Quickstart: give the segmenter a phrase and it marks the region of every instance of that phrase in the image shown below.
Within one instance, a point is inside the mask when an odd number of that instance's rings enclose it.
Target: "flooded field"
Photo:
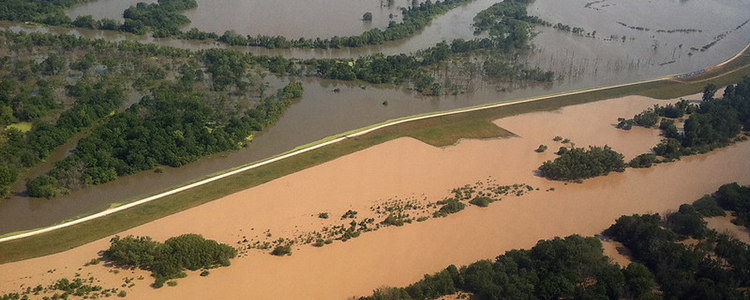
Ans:
[[[158,220],[119,234],[149,235],[158,240],[185,233],[197,233],[235,246],[242,238],[274,240],[320,229],[330,223],[349,223],[337,217],[348,210],[358,211],[357,221],[376,216],[368,209],[389,199],[422,198],[435,201],[449,195],[452,188],[487,180],[502,184],[524,183],[539,189],[517,197],[508,197],[485,208],[471,206],[456,214],[398,227],[386,227],[345,242],[337,241],[319,248],[295,243],[292,256],[277,257],[253,248],[233,261],[230,267],[213,269],[207,278],[192,272],[175,287],[155,289],[148,286],[152,279],[145,270],[121,270],[116,275],[104,264],[81,267],[109,245],[107,238],[58,254],[4,265],[0,270],[0,294],[79,273],[85,278],[93,276],[104,286],[119,286],[125,277],[146,277],[128,290],[128,299],[183,299],[192,298],[253,299],[345,299],[368,294],[382,285],[404,286],[451,264],[462,265],[481,259],[490,259],[510,249],[531,247],[539,240],[577,233],[586,236],[598,234],[622,214],[674,211],[682,203],[691,202],[731,181],[750,185],[750,142],[743,142],[702,155],[692,156],[646,169],[631,169],[571,185],[537,177],[533,170],[544,161],[555,157],[551,150],[538,154],[533,150],[541,143],[553,149],[562,143],[551,140],[556,134],[568,138],[579,146],[609,144],[615,150],[623,152],[628,159],[644,151],[660,139],[657,130],[641,128],[625,131],[617,129],[612,124],[617,117],[634,114],[661,101],[635,96],[563,108],[557,111],[533,113],[500,119],[494,122],[516,133],[517,137],[483,140],[465,140],[452,147],[436,148],[406,137],[391,141]],[[317,216],[321,212],[330,213],[331,219],[323,220]],[[624,264],[628,258],[618,256],[617,261]],[[618,245],[607,245],[610,252]]]
[[[213,156],[177,169],[167,168],[163,174],[145,172],[106,184],[92,187],[55,199],[30,199],[19,195],[0,202],[0,234],[50,225],[74,216],[104,209],[114,202],[120,202],[165,189],[216,172],[272,156],[324,137],[399,117],[554,93],[641,80],[698,70],[724,61],[742,49],[750,40],[750,25],[743,25],[750,14],[750,7],[734,1],[635,1],[624,3],[538,0],[530,6],[529,12],[546,20],[584,29],[583,37],[549,27],[537,27],[539,32],[532,41],[536,47],[526,59],[529,65],[554,71],[564,79],[548,84],[525,85],[493,84],[478,78],[468,86],[467,93],[456,96],[422,97],[400,86],[372,85],[305,78],[304,98],[291,106],[277,123],[255,139],[250,146],[239,151]],[[226,5],[199,1],[199,8],[185,13],[194,21],[188,26],[219,32],[224,28],[247,34],[285,35],[286,26],[270,25],[243,15],[241,8],[229,13],[223,8],[261,6],[267,15],[275,15],[280,22],[303,25],[311,37],[354,34],[367,30],[360,19],[363,12],[372,10],[374,21],[370,26],[380,26],[393,8],[380,8],[380,1],[370,0],[356,2],[339,0],[305,2],[300,4],[312,11],[330,11],[332,15],[315,16],[314,21],[286,12],[290,2],[223,0]],[[441,41],[473,37],[472,16],[497,1],[477,0],[437,18],[421,32],[411,38],[374,47],[329,50],[267,49],[248,47],[233,48],[254,53],[300,57],[351,57],[378,52],[389,54],[418,51]],[[129,39],[197,50],[223,45],[181,40],[166,40],[93,30],[38,27],[0,22],[0,27],[18,31],[48,31],[115,40]],[[91,14],[98,18],[114,18],[135,1],[100,0],[69,10],[70,16]],[[329,28],[339,26],[353,33],[336,33]],[[394,7],[406,5],[404,1],[395,1]],[[714,22],[716,15],[722,15],[722,22]],[[268,78],[271,83],[284,79]],[[213,30],[200,24],[212,24]],[[332,92],[339,87],[340,93]]]

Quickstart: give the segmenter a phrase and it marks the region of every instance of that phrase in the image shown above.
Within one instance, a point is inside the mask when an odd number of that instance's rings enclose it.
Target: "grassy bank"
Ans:
[[[662,99],[678,97],[701,92],[706,84],[711,83],[721,86],[737,82],[742,76],[750,75],[750,68],[734,66],[721,68],[725,74],[716,74],[705,80],[698,79],[682,82],[666,80],[572,95],[560,96],[542,100],[408,122],[388,127],[263,166],[186,191],[87,222],[31,237],[0,243],[0,263],[4,263],[42,256],[67,250],[125,230],[219,198],[367,148],[399,137],[412,137],[434,146],[449,146],[464,138],[480,139],[511,136],[511,133],[492,124],[493,119],[537,111],[554,110],[566,106],[637,94]],[[743,59],[745,65],[750,64],[747,60]]]

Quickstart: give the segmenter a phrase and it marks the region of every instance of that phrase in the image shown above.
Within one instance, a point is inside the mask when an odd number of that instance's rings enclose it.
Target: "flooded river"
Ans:
[[[722,62],[740,50],[750,41],[750,25],[743,25],[750,14],[750,6],[727,0],[701,1],[658,1],[637,0],[625,2],[595,1],[559,1],[539,0],[530,6],[529,12],[553,23],[560,23],[584,29],[584,37],[542,26],[533,40],[535,47],[527,59],[529,65],[554,71],[565,78],[550,84],[525,86],[492,85],[480,80],[473,82],[467,93],[458,96],[422,97],[404,88],[386,85],[359,87],[360,83],[347,83],[309,78],[304,79],[305,91],[303,99],[290,107],[279,121],[242,150],[213,156],[177,169],[167,168],[163,174],[145,172],[54,199],[31,199],[20,196],[0,201],[0,234],[50,225],[74,216],[104,209],[110,204],[157,192],[205,175],[275,155],[324,137],[399,117],[586,88],[641,80],[697,70]],[[202,0],[197,9],[185,12],[194,22],[188,26],[218,32],[231,28],[242,34],[259,34],[312,37],[355,34],[386,23],[393,8],[380,7],[380,0],[355,1],[333,0],[295,3],[296,10],[309,12],[310,18],[289,12],[289,1],[251,0]],[[473,37],[471,25],[473,16],[497,1],[478,0],[453,10],[436,19],[422,31],[411,38],[374,47],[335,50],[267,49],[240,46],[235,49],[261,54],[284,55],[295,57],[353,57],[374,52],[393,53],[410,53],[430,46],[440,41]],[[35,27],[0,22],[0,27],[18,31],[49,31],[115,40],[130,39],[197,50],[221,45],[191,41],[166,40],[93,30]],[[98,18],[117,18],[121,11],[136,1],[101,0],[69,10],[70,16],[91,14]],[[267,15],[276,17],[276,23],[267,24],[242,12],[256,5]],[[365,25],[360,19],[365,11],[373,12],[373,22]],[[404,6],[406,1],[395,1],[394,7]],[[293,29],[289,35],[284,31],[295,26],[305,29]],[[501,86],[509,88],[507,92],[499,92]],[[281,79],[269,78],[272,84]],[[318,15],[318,10],[331,13]],[[716,16],[721,16],[721,22],[716,22]],[[332,92],[337,86],[342,92]],[[279,26],[286,21],[290,26]],[[387,99],[389,106],[381,105]],[[699,50],[711,44],[705,51]]]

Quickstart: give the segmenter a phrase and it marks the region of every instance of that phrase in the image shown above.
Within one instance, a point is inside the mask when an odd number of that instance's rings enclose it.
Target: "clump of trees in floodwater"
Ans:
[[[682,156],[708,152],[714,149],[727,146],[734,142],[745,140],[750,127],[750,77],[745,76],[738,84],[727,86],[722,98],[714,98],[717,87],[711,84],[705,87],[702,100],[697,106],[686,100],[682,100],[674,104],[656,105],[636,115],[631,119],[620,118],[616,127],[625,130],[630,130],[632,126],[653,127],[658,123],[658,127],[663,133],[664,139],[652,149],[652,153],[645,153],[637,156],[625,165],[623,155],[607,147],[591,147],[587,150],[576,148],[569,149],[562,147],[558,153],[560,156],[553,161],[548,161],[539,167],[540,175],[549,179],[574,181],[607,174],[612,171],[623,171],[628,166],[636,168],[647,168],[657,163],[671,161]],[[683,132],[679,132],[675,122],[683,122]],[[747,133],[741,136],[742,131]]]
[[[139,237],[129,236],[122,238],[116,236],[110,240],[111,246],[102,255],[117,265],[144,269],[150,271],[155,278],[154,287],[162,287],[167,280],[185,277],[185,269],[193,271],[231,265],[229,261],[237,255],[237,250],[228,245],[205,239],[200,235],[194,234],[185,234],[168,239],[163,243],[154,241],[149,237]]]
[[[547,240],[540,240],[532,249],[510,250],[492,260],[482,260],[462,267],[450,266],[404,288],[383,287],[375,290],[371,296],[360,297],[359,300],[378,300],[395,299],[410,300],[435,299],[460,292],[469,292],[479,299],[747,299],[750,280],[750,246],[725,234],[707,228],[704,218],[725,214],[710,195],[691,203],[680,206],[679,211],[662,216],[657,214],[623,216],[603,232],[605,236],[623,244],[634,260],[626,266],[615,264],[605,255],[599,238],[575,235]],[[745,198],[744,205],[750,205],[750,199]],[[687,238],[695,242],[686,243]]]
[[[750,131],[750,77],[745,77],[736,84],[727,86],[721,98],[714,98],[717,87],[711,84],[705,87],[701,103],[693,104],[686,100],[682,100],[674,104],[669,104],[662,106],[657,105],[637,115],[632,119],[626,120],[621,118],[617,127],[627,130],[633,126],[654,127],[658,121],[658,128],[663,132],[664,139],[652,149],[653,154],[662,157],[664,161],[678,159],[682,156],[708,152],[714,149],[727,146],[734,142],[747,139],[740,133]],[[638,157],[639,160],[654,160],[647,154]],[[683,131],[679,131],[676,125],[677,121],[682,123]],[[632,164],[639,165],[638,161]]]
[[[574,147],[562,153],[553,161],[546,161],[539,168],[540,175],[547,178],[555,180],[566,180],[571,181],[606,175],[613,171],[622,172],[626,166],[623,159],[623,155],[613,150],[609,147],[605,145],[604,147],[591,146],[587,149]]]

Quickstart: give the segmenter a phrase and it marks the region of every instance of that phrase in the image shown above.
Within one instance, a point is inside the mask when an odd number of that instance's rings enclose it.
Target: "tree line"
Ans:
[[[622,216],[604,232],[605,236],[622,243],[634,260],[626,266],[611,263],[609,258],[603,255],[602,245],[598,238],[574,235],[563,238],[557,237],[550,240],[541,240],[529,250],[510,250],[492,260],[484,260],[460,267],[452,265],[404,288],[383,287],[374,291],[372,295],[358,298],[362,300],[412,300],[435,299],[460,292],[468,292],[478,299],[747,299],[750,280],[750,246],[725,234],[708,229],[704,218],[725,214],[716,199],[729,184],[724,186],[713,196],[707,196],[689,204],[682,205],[679,210],[662,218],[659,214]],[[687,244],[680,241],[693,237],[698,243]]]
[[[288,39],[282,36],[253,35],[242,36],[231,30],[225,32],[218,40],[231,45],[248,46],[257,46],[271,49],[278,48],[309,48],[324,49],[333,48],[337,49],[346,47],[355,48],[370,45],[378,45],[388,41],[399,40],[410,36],[422,29],[433,19],[458,6],[471,2],[471,0],[449,0],[432,2],[428,0],[424,2],[401,9],[402,15],[402,22],[398,23],[391,21],[385,30],[376,28],[367,31],[359,35],[353,36],[307,39],[303,38],[295,39]],[[192,34],[186,36],[194,35],[200,32],[191,30]]]
[[[433,19],[456,7],[471,2],[471,0],[446,0],[433,2],[429,0],[422,3],[414,3],[410,6],[402,8],[402,23],[391,21],[386,29],[374,28],[356,36],[307,39],[288,39],[282,36],[252,35],[241,36],[230,30],[220,36],[215,33],[204,32],[194,28],[184,32],[178,28],[190,23],[190,19],[176,12],[198,7],[196,0],[162,0],[149,4],[141,2],[123,11],[124,23],[109,19],[96,20],[90,15],[79,16],[73,21],[64,13],[65,9],[79,3],[84,3],[84,0],[65,0],[53,1],[35,0],[31,1],[17,0],[8,0],[0,4],[0,19],[14,21],[31,21],[51,25],[69,25],[84,28],[121,31],[141,35],[150,33],[155,37],[169,37],[176,36],[180,38],[201,40],[212,39],[232,45],[255,46],[270,48],[316,48],[325,49],[329,48],[360,47],[368,45],[377,45],[389,41],[399,40],[410,36],[422,29]]]

